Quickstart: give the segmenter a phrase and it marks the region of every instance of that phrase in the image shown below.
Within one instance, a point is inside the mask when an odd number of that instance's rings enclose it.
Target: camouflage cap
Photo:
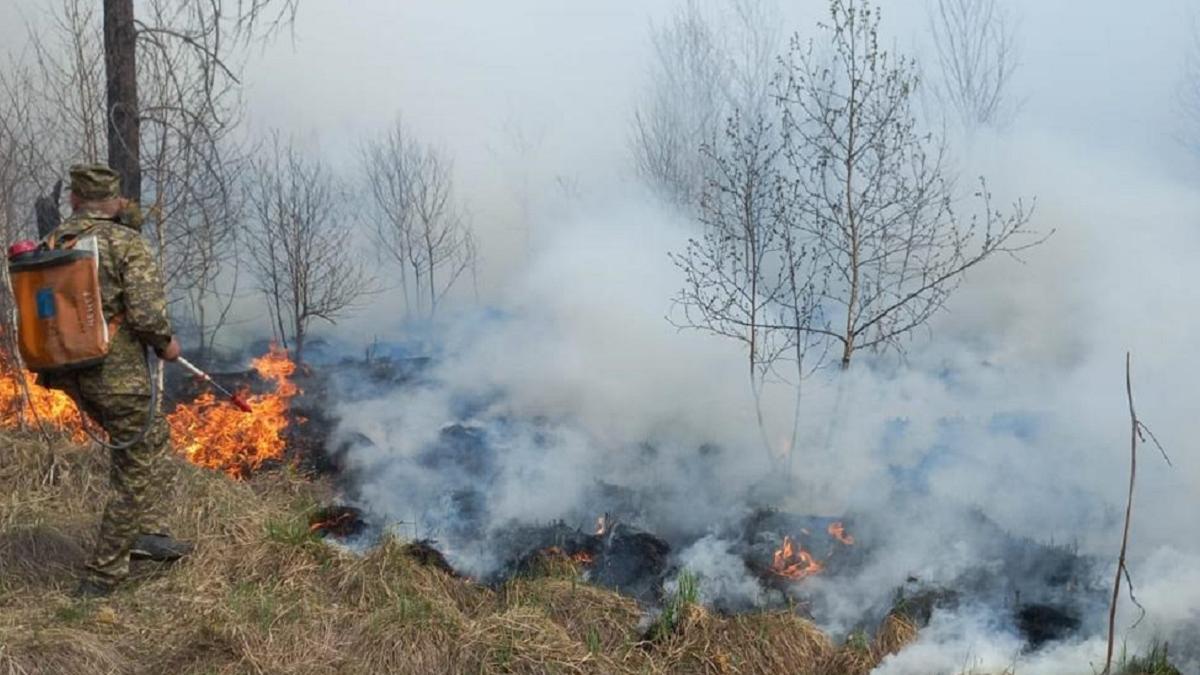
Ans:
[[[76,164],[69,169],[71,191],[81,199],[94,201],[114,198],[120,195],[120,176],[107,166],[102,164]]]

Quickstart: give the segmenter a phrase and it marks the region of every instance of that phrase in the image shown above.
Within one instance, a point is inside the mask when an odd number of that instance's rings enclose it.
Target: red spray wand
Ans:
[[[246,413],[253,413],[252,409],[242,396],[231,392],[214,381],[212,377],[181,356],[174,361],[195,375],[208,383],[219,392],[228,397],[231,402],[238,408]]]

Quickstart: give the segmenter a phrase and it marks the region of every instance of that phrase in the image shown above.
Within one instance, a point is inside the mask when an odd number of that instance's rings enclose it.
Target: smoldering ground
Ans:
[[[1099,589],[1112,574],[1128,467],[1128,419],[1123,380],[1124,350],[1133,351],[1139,411],[1172,452],[1173,469],[1144,447],[1135,514],[1132,569],[1146,618],[1126,634],[1132,645],[1165,638],[1186,654],[1200,611],[1190,578],[1200,559],[1193,516],[1200,469],[1185,447],[1195,427],[1184,392],[1200,373],[1188,350],[1200,325],[1170,309],[1192,305],[1188,247],[1164,247],[1161,243],[1195,241],[1186,224],[1198,205],[1188,188],[1161,174],[1132,178],[1126,170],[1075,160],[1066,149],[1033,167],[1023,159],[1021,142],[991,139],[1009,153],[986,153],[998,195],[1019,182],[1058,186],[1040,197],[1034,226],[1057,234],[1019,263],[997,260],[973,273],[929,335],[912,339],[903,360],[884,354],[842,373],[825,370],[804,383],[800,440],[790,463],[771,463],[756,427],[743,360],[736,347],[710,336],[678,331],[665,319],[679,281],[664,252],[679,249],[691,230],[688,222],[640,203],[583,209],[561,222],[501,304],[503,311],[485,320],[465,319],[450,329],[445,352],[421,384],[368,394],[340,409],[339,440],[355,439],[346,456],[356,500],[383,520],[409,524],[400,532],[438,538],[457,567],[482,577],[506,562],[498,538],[514,523],[537,524],[560,518],[584,528],[603,512],[624,507],[637,525],[676,543],[675,563],[700,575],[702,598],[743,608],[770,602],[769,592],[738,563],[731,528],[758,506],[828,516],[857,515],[873,554],[851,577],[806,579],[804,593],[819,600],[822,623],[840,632],[885,609],[911,577],[951,585],[973,571],[1003,578],[994,544],[966,514],[976,508],[1006,534],[1064,547],[1095,560],[1083,581]],[[884,672],[923,672],[960,666],[1003,667],[1016,661],[1024,672],[1071,672],[1102,659],[1103,605],[1087,595],[1082,638],[1024,657],[1020,638],[1001,619],[1011,598],[996,597],[939,613],[919,646],[886,663]],[[484,464],[421,461],[422,453],[444,440],[449,424],[473,434]],[[792,390],[779,385],[765,399],[768,438],[790,435]],[[1124,196],[1090,208],[1086,196],[1107,185]],[[1128,630],[1139,610],[1125,602],[1120,625]],[[1108,234],[1124,228],[1140,235],[1121,240]],[[471,487],[469,504],[454,501]]]
[[[1004,578],[994,551],[965,514],[976,508],[1005,535],[1066,547],[1096,561],[1087,583],[1106,584],[1113,571],[1127,477],[1128,425],[1122,358],[1132,351],[1139,411],[1172,453],[1173,469],[1145,450],[1136,503],[1131,569],[1146,617],[1124,600],[1119,625],[1133,650],[1156,639],[1170,640],[1188,673],[1200,669],[1192,650],[1200,611],[1193,574],[1200,561],[1194,517],[1200,470],[1187,445],[1197,432],[1189,392],[1200,373],[1195,354],[1197,289],[1189,277],[1198,207],[1185,163],[1172,147],[1173,58],[1182,58],[1181,3],[1130,16],[1116,3],[1024,3],[1024,57],[1016,88],[1021,113],[1005,131],[952,139],[964,186],[977,173],[986,174],[998,201],[1037,196],[1033,228],[1056,235],[1021,261],[995,260],[974,270],[929,333],[914,336],[902,361],[893,354],[862,360],[848,373],[823,371],[804,383],[799,441],[790,462],[774,464],[763,453],[741,355],[731,343],[674,329],[665,319],[680,282],[667,257],[695,233],[696,224],[655,206],[620,178],[627,90],[618,87],[621,111],[596,102],[593,91],[536,86],[560,80],[561,71],[517,48],[521,84],[533,92],[528,111],[497,93],[492,70],[473,75],[488,86],[456,89],[457,97],[503,104],[477,106],[545,126],[553,153],[513,153],[504,164],[487,156],[504,126],[500,118],[442,119],[424,107],[444,108],[437,96],[406,106],[419,124],[462,142],[466,173],[478,178],[485,222],[508,255],[485,276],[484,295],[500,312],[456,321],[445,331],[443,354],[419,384],[369,392],[356,382],[357,399],[342,408],[339,438],[357,502],[407,535],[436,537],[459,569],[482,576],[507,562],[498,535],[515,523],[541,523],[560,518],[584,528],[604,511],[626,506],[639,526],[675,542],[674,562],[699,574],[705,601],[751,607],[771,602],[771,593],[742,566],[731,529],[750,510],[765,506],[806,514],[860,517],[873,553],[850,577],[807,579],[802,585],[821,607],[821,622],[841,632],[887,606],[910,577],[951,585],[973,571]],[[1089,597],[1080,636],[1030,654],[1004,617],[1006,596],[937,611],[919,643],[882,665],[882,673],[923,673],[1018,666],[1021,673],[1086,672],[1103,658],[1101,611]],[[588,186],[570,209],[515,209],[488,173],[528,172],[533,194],[551,194],[560,169]],[[792,390],[776,385],[764,399],[767,437],[778,447],[791,434]],[[638,71],[625,52],[599,80],[636,82]],[[591,102],[587,115],[556,114],[569,98]],[[921,15],[890,8],[901,24],[920,34]],[[370,109],[390,117],[390,106],[356,106],[344,115],[362,121]],[[375,315],[355,321],[362,334],[385,332]],[[577,83],[595,75],[596,62],[582,59]],[[431,462],[429,448],[467,451]],[[536,232],[528,249],[510,244],[524,232]]]

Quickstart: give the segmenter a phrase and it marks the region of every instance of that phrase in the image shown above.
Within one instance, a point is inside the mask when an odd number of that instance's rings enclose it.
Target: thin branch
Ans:
[[[1138,418],[1135,408],[1132,388],[1131,365],[1131,354],[1127,352],[1126,359],[1126,390],[1130,420],[1130,470],[1128,494],[1124,520],[1122,537],[1109,612],[1106,660],[1102,674],[1106,675],[1111,672],[1115,644],[1117,607],[1120,596],[1121,582],[1122,578],[1126,578],[1131,600],[1145,615],[1145,611],[1133,595],[1133,587],[1127,566],[1127,551],[1131,527],[1133,501],[1137,469],[1137,443],[1144,438],[1142,434],[1144,429],[1153,439],[1153,435]],[[1169,463],[1166,454],[1159,445],[1160,450]],[[1157,438],[1154,443],[1158,445]]]

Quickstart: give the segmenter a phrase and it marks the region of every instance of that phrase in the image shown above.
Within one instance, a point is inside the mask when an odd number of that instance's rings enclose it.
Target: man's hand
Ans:
[[[173,336],[167,346],[160,350],[156,350],[156,354],[161,360],[168,361],[175,361],[181,354],[181,348],[177,339]]]

